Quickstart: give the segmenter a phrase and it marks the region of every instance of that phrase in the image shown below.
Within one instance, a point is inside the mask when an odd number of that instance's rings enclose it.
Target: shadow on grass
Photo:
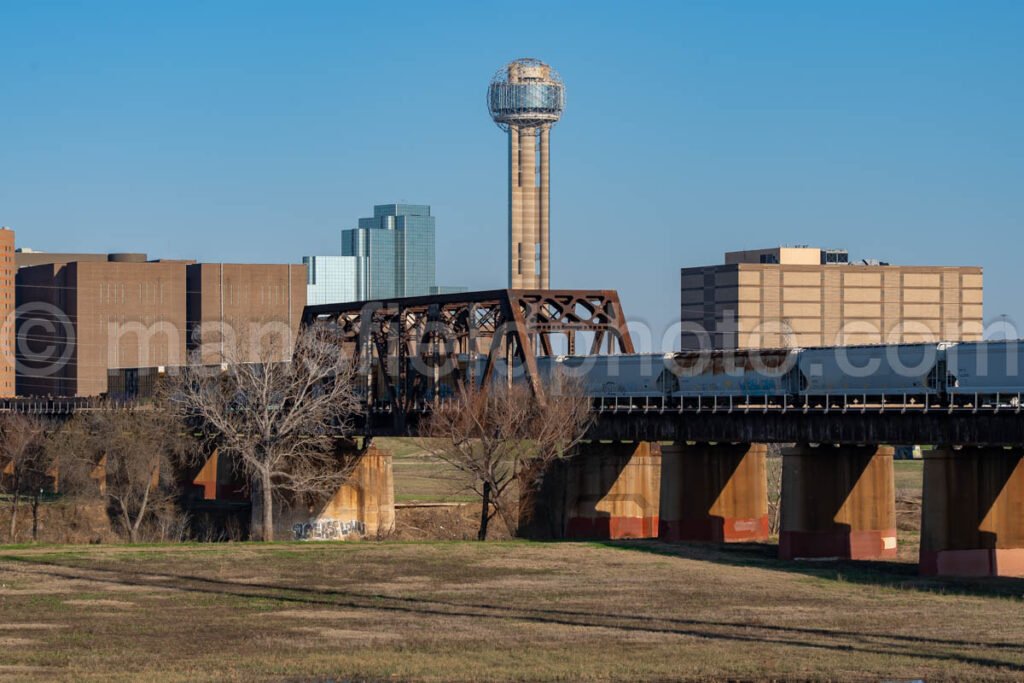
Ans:
[[[707,640],[803,648],[823,652],[882,655],[934,662],[952,662],[1006,672],[1024,673],[1019,642],[939,638],[878,631],[866,632],[731,621],[573,610],[531,606],[523,601],[506,604],[399,596],[377,593],[237,581],[169,571],[155,572],[89,567],[14,555],[0,555],[0,560],[20,565],[22,569],[53,578],[94,582],[120,586],[144,587],[243,599],[279,602],[283,605],[293,605],[401,613],[422,617],[460,617],[479,620],[516,621],[608,630],[676,635]],[[645,544],[616,542],[611,547],[680,556],[686,555]],[[736,549],[754,556],[765,555],[757,546]],[[996,658],[1003,653],[1015,655],[1012,661]],[[753,562],[736,561],[749,567]]]
[[[713,544],[709,543],[671,543],[652,540],[593,541],[599,546],[742,567],[753,567],[779,572],[800,574],[827,580],[949,595],[1024,598],[1024,579],[1008,577],[959,578],[955,577],[929,577],[918,575],[918,565],[906,562],[857,560],[808,560],[786,561],[777,558],[777,545],[762,543]]]

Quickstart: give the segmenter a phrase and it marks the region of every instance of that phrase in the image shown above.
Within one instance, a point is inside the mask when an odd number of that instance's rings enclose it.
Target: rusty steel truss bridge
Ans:
[[[367,425],[373,430],[401,433],[408,428],[408,417],[420,413],[466,378],[459,373],[467,358],[476,361],[483,387],[492,383],[498,363],[521,365],[535,393],[544,394],[537,362],[538,356],[550,356],[560,342],[569,356],[581,351],[591,354],[609,353],[632,354],[634,349],[617,292],[609,290],[528,290],[504,289],[380,301],[306,306],[303,324],[325,323],[337,326],[344,352],[353,354],[364,370],[368,401]]]
[[[635,351],[619,297],[614,290],[561,290],[503,289],[305,307],[303,324],[326,323],[336,328],[342,352],[358,360],[360,391],[367,398],[361,426],[367,435],[415,435],[419,417],[472,381],[478,386],[491,386],[497,375],[512,377],[511,367],[541,396],[546,389],[542,365],[556,355],[565,358],[581,355],[628,358]],[[669,403],[650,396],[593,396],[595,419],[588,436],[594,439],[627,441],[829,443],[854,445],[876,443],[925,443],[992,446],[1024,446],[1024,397],[1020,393],[994,405],[933,405],[928,403],[878,403],[847,396],[801,405],[781,397],[706,394]],[[97,398],[44,398],[0,399],[0,412],[13,411],[60,417],[84,411],[124,408],[126,404]]]
[[[635,352],[620,300],[614,290],[527,290],[507,289],[362,303],[333,304],[306,307],[304,323],[323,322],[336,325],[347,352],[360,359],[367,399],[365,430],[372,435],[414,435],[418,417],[470,379],[480,386],[490,386],[498,366],[517,367],[536,393],[543,395],[545,378],[538,365],[560,350],[566,356],[586,355],[627,356]],[[975,445],[1024,445],[1024,419],[1020,394],[1013,404],[979,409],[977,402],[963,406],[937,406],[924,403],[879,403],[848,396],[828,398],[816,404],[796,404],[783,397],[708,395],[669,403],[648,397],[594,396],[595,420],[589,434],[590,438],[627,441],[790,442],[850,444],[889,443],[933,443]],[[479,373],[478,377],[464,376],[466,366]]]

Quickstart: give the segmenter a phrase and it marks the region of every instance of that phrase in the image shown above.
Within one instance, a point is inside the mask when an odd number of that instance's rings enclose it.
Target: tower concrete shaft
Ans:
[[[514,289],[550,289],[549,223],[550,189],[550,129],[561,117],[565,103],[564,87],[560,76],[548,65],[536,59],[525,58],[514,61],[501,68],[490,83],[487,97],[489,113],[497,125],[509,134],[509,286]]]
[[[546,289],[550,288],[549,267],[549,181],[550,175],[549,128],[524,128],[512,127],[509,131],[510,187],[509,192],[509,287],[516,289]]]

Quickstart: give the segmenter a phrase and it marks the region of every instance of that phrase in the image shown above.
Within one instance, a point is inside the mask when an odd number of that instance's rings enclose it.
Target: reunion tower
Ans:
[[[516,60],[501,68],[492,79],[488,89],[488,108],[493,121],[509,135],[509,287],[516,289],[546,289],[550,287],[549,272],[549,233],[550,128],[560,119],[565,103],[564,87],[560,76],[548,65],[536,59],[525,58]]]

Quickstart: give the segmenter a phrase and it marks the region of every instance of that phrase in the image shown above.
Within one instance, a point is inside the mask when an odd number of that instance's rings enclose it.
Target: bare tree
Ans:
[[[52,471],[50,452],[45,448],[44,423],[37,418],[19,413],[8,413],[0,416],[0,471],[4,476],[4,486],[10,497],[10,512],[9,541],[13,543],[16,539],[19,507],[22,497],[29,497],[33,517],[32,538],[36,540],[38,532],[38,509],[43,489],[50,484]]]
[[[486,540],[490,520],[498,514],[511,534],[515,535],[518,524],[518,511],[535,491],[542,475],[554,461],[571,456],[590,423],[589,402],[578,383],[564,380],[541,401],[524,382],[508,387],[496,386],[487,390],[466,387],[452,400],[442,405],[426,419],[423,430],[422,446],[439,459],[471,477],[473,489],[482,500],[477,540]],[[513,495],[514,485],[518,485],[518,498]]]
[[[60,454],[61,482],[77,482],[76,488],[84,488],[89,480],[113,510],[130,543],[138,542],[142,525],[158,511],[173,504],[175,493],[174,478],[175,464],[194,450],[195,442],[183,422],[158,403],[135,410],[112,410],[78,415],[59,430],[51,439],[50,448]]]
[[[769,533],[776,536],[779,532],[781,519],[781,495],[783,460],[783,445],[773,443],[768,445],[768,450],[766,460],[769,517]]]
[[[169,387],[169,395],[178,414],[193,420],[225,457],[231,458],[252,486],[253,504],[253,527],[260,526],[263,541],[273,540],[274,502],[330,495],[347,479],[356,461],[339,455],[339,444],[352,433],[353,420],[361,406],[354,388],[354,367],[342,354],[334,335],[327,327],[316,325],[305,329],[297,338],[291,362],[229,363],[225,373],[194,365],[182,371]],[[258,351],[267,359],[274,357],[274,349],[265,346]]]

